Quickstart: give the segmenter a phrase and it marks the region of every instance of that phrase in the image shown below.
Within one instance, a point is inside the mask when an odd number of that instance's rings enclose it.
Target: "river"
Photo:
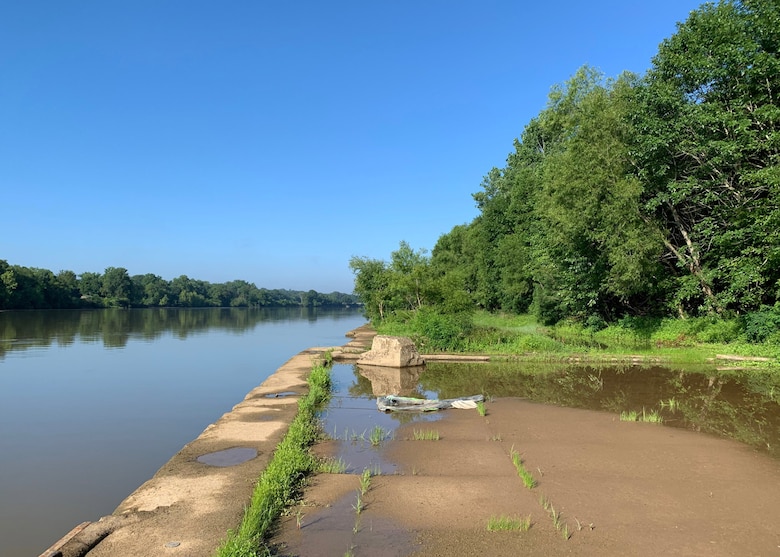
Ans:
[[[232,308],[0,312],[0,555],[7,557],[38,555],[77,524],[110,514],[122,500],[156,472],[176,452],[227,411],[292,356],[311,346],[338,346],[346,343],[345,333],[367,322],[358,310],[312,308],[236,309]]]

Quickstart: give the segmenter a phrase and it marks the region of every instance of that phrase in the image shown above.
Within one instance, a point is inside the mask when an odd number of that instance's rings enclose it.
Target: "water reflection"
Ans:
[[[70,346],[77,342],[102,342],[105,348],[124,348],[131,339],[154,340],[167,333],[181,340],[213,330],[221,330],[241,334],[250,331],[260,323],[304,320],[314,323],[319,316],[325,315],[330,319],[353,318],[356,310],[345,308],[322,308],[293,307],[289,308],[222,308],[184,309],[172,308],[29,311],[0,312],[0,361],[8,352],[55,346]]]
[[[465,363],[459,364],[430,362],[420,377],[419,391],[433,392],[437,398],[452,398],[477,392],[496,397],[521,397],[542,403],[612,412],[658,412],[664,424],[733,438],[780,458],[780,373],[754,370],[717,370],[713,367],[599,366],[567,365],[536,365],[509,363]]]
[[[387,395],[395,395],[415,397],[419,396],[418,381],[425,366],[419,366],[400,368],[395,368],[366,365],[356,365],[359,375],[370,381],[371,389],[370,394],[376,397]],[[359,396],[368,393],[360,392],[350,393],[354,396]],[[365,382],[362,387],[365,388]]]
[[[344,333],[366,323],[359,311],[318,308],[315,312],[300,308],[226,309],[85,310],[0,312],[0,537],[0,556],[11,557],[38,555],[77,524],[111,513],[124,498],[156,472],[169,458],[232,407],[294,354],[314,346],[338,346],[347,341]]]

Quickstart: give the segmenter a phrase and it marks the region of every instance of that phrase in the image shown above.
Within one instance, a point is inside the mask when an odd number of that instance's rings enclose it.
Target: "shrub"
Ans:
[[[743,324],[737,319],[719,320],[709,320],[698,334],[697,337],[699,341],[709,343],[727,343],[737,341],[743,330]]]
[[[451,314],[444,314],[428,308],[420,308],[411,322],[413,331],[422,337],[424,343],[428,348],[436,350],[453,350],[459,348],[463,340],[469,333],[473,326],[473,319],[470,313],[463,312]]]
[[[747,313],[744,317],[744,329],[746,338],[748,342],[759,343],[765,342],[771,335],[774,341],[775,334],[780,328],[780,308],[765,306],[758,311]]]

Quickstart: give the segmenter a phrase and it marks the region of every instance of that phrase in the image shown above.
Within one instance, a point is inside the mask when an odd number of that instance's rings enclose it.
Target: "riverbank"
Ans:
[[[282,555],[417,555],[488,554],[655,555],[659,553],[685,555],[767,555],[780,551],[780,536],[771,520],[780,513],[780,464],[742,444],[690,431],[671,429],[653,424],[622,422],[610,413],[546,406],[513,397],[488,402],[485,417],[472,410],[442,412],[434,426],[438,440],[417,440],[414,425],[404,426],[379,449],[396,467],[396,473],[373,476],[359,504],[354,495],[361,486],[360,474],[318,474],[312,479],[299,507],[283,518],[274,540]],[[253,487],[294,416],[297,397],[303,395],[313,358],[322,357],[327,348],[313,348],[295,356],[230,412],[179,453],[111,515],[82,529],[54,555],[98,557],[120,555],[182,555],[210,557],[229,529],[238,525]],[[236,466],[205,466],[196,457],[234,448],[256,448],[259,456]],[[369,345],[374,332],[363,326],[342,350],[334,350],[335,361],[350,362]],[[530,520],[529,531],[488,532],[488,521],[504,517]],[[516,453],[537,483],[531,490],[523,486],[512,456]],[[335,513],[342,528],[326,527]],[[355,504],[361,508],[359,525],[355,520]],[[327,452],[327,443],[316,449]]]
[[[769,339],[759,342],[746,333],[739,320],[721,321],[702,318],[661,320],[649,318],[624,320],[599,330],[590,329],[577,322],[563,321],[551,326],[543,326],[530,314],[490,313],[480,309],[472,318],[450,322],[445,315],[430,323],[415,316],[408,318],[390,317],[378,324],[378,334],[411,337],[421,352],[439,352],[479,355],[489,355],[491,359],[524,362],[579,363],[594,362],[680,364],[684,365],[722,363],[726,361],[730,367],[780,369],[780,344]]]
[[[446,410],[432,415],[391,417],[392,426],[377,411],[363,381],[369,379],[375,394],[389,382],[373,374],[334,369],[339,387],[326,414],[332,438],[315,446],[317,452],[344,464],[312,477],[298,504],[287,512],[272,543],[275,556],[335,555],[385,557],[472,555],[510,556],[517,555],[718,555],[776,555],[780,549],[780,536],[773,521],[780,508],[780,461],[744,444],[691,430],[650,423],[621,421],[618,413],[556,406],[507,395],[487,401],[484,416],[477,410]],[[714,398],[704,411],[715,413],[723,409]],[[467,373],[479,377],[479,365],[469,365]],[[463,388],[446,396],[472,394],[471,388]],[[366,403],[375,407],[367,414]],[[421,376],[433,372],[431,365]]]
[[[177,555],[210,557],[229,530],[239,525],[255,482],[265,468],[296,414],[298,399],[308,391],[306,380],[314,361],[322,358],[328,350],[347,360],[355,358],[351,354],[365,349],[374,333],[368,327],[361,327],[352,332],[352,339],[341,347],[310,348],[294,356],[231,410],[184,447],[151,478],[124,500],[112,514],[94,522],[78,525],[41,557],[114,557],[118,555],[151,557]]]

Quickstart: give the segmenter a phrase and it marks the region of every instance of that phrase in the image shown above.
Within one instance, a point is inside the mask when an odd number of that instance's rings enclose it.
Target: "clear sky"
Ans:
[[[182,274],[216,283],[240,278],[266,288],[352,292],[353,277],[347,263],[353,254],[386,260],[404,239],[415,249],[432,249],[439,236],[477,216],[472,196],[491,167],[501,167],[525,125],[544,108],[550,87],[566,80],[586,63],[615,78],[622,70],[645,73],[659,45],[701,2],[684,0],[611,0],[530,2],[521,0],[203,1],[199,0],[63,1],[23,0],[0,3],[0,258],[11,264],[59,270],[103,272],[109,266],[126,268],[131,275],[151,272],[169,280]]]

